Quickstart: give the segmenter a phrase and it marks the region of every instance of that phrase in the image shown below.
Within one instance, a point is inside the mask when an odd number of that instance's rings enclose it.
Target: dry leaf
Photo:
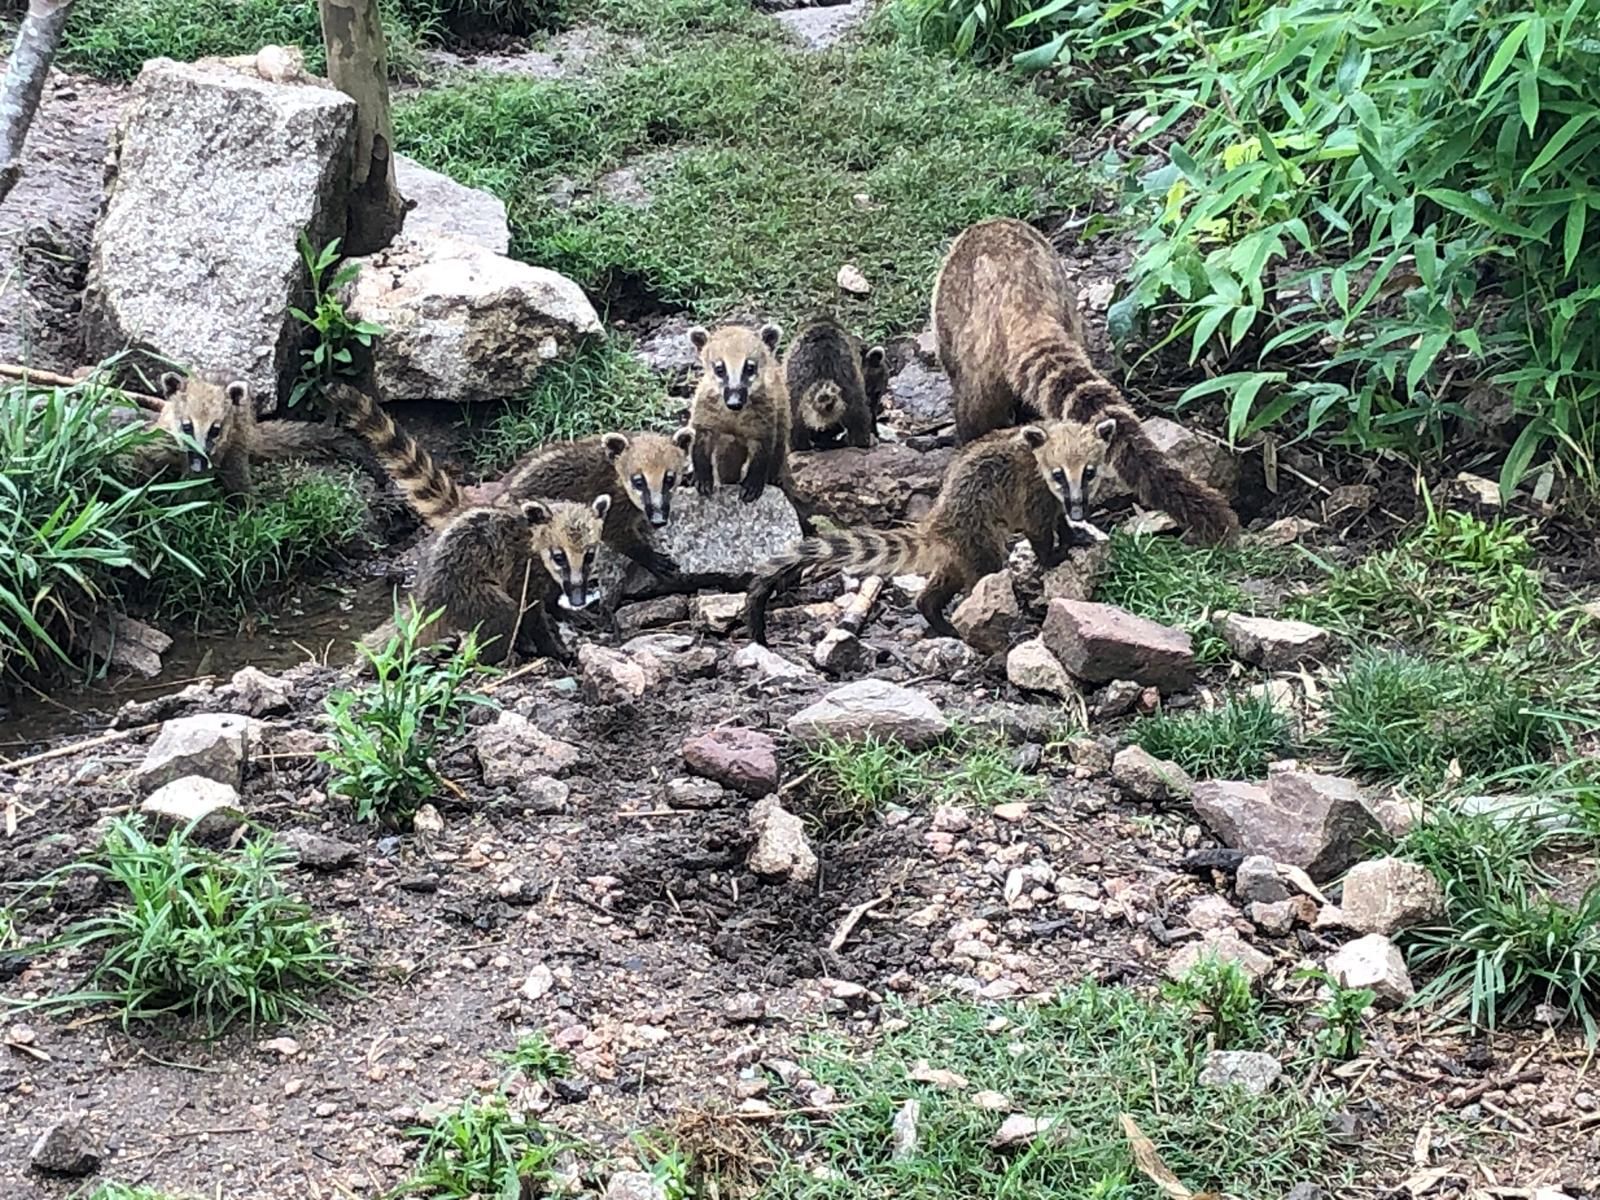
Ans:
[[[1001,1092],[990,1090],[982,1090],[972,1096],[973,1103],[979,1108],[991,1111],[997,1111],[1010,1107],[1010,1099]]]
[[[1443,1180],[1456,1175],[1455,1171],[1447,1167],[1433,1167],[1417,1172],[1405,1180],[1401,1185],[1412,1198],[1421,1197],[1431,1190]]]
[[[1024,884],[1024,874],[1020,868],[1013,868],[1008,873],[1004,886],[1004,900],[1009,907],[1021,896]]]
[[[1432,1129],[1431,1120],[1424,1122],[1419,1129],[1413,1145],[1412,1156],[1413,1163],[1419,1167],[1427,1167],[1431,1160],[1431,1151]]]
[[[898,1160],[908,1158],[916,1152],[918,1136],[918,1121],[920,1114],[920,1103],[915,1099],[908,1099],[896,1114],[892,1122],[892,1145],[891,1158]]]
[[[550,992],[555,982],[551,969],[542,963],[532,969],[521,989],[522,996],[531,1001],[537,1001]]]
[[[969,1081],[963,1076],[950,1070],[933,1068],[924,1060],[918,1060],[909,1073],[909,1078],[915,1082],[926,1083],[945,1090],[965,1090],[969,1085]]]
[[[1291,864],[1278,863],[1276,866],[1278,874],[1303,893],[1319,903],[1325,905],[1330,903],[1325,894],[1320,891],[1303,869]]]
[[[1144,1135],[1130,1115],[1122,1113],[1120,1121],[1136,1166],[1145,1175],[1173,1200],[1194,1200],[1194,1194],[1176,1178],[1161,1158],[1153,1143]]]
[[[1006,1118],[989,1142],[990,1148],[1001,1148],[1031,1141],[1057,1124],[1058,1119],[1051,1117],[1034,1118],[1020,1114],[1012,1114]]]

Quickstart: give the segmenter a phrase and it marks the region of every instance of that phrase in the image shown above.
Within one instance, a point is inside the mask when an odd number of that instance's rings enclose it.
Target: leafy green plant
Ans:
[[[162,841],[151,840],[138,822],[118,818],[111,825],[99,854],[71,868],[102,876],[117,896],[112,911],[70,926],[55,938],[33,944],[32,952],[42,956],[64,952],[99,954],[82,989],[16,1006],[66,1012],[107,1003],[119,1010],[124,1024],[176,1016],[197,1021],[213,1036],[242,1020],[253,1029],[319,1013],[309,997],[340,983],[345,960],[336,950],[328,929],[287,886],[293,855],[268,832],[252,834],[234,852],[216,852],[192,843],[187,830],[174,830]]]
[[[1372,989],[1348,987],[1326,971],[1309,969],[1299,972],[1300,977],[1316,981],[1325,987],[1329,994],[1311,1013],[1321,1024],[1314,1037],[1318,1052],[1325,1057],[1337,1061],[1346,1061],[1359,1054],[1364,1043],[1363,1022],[1377,995]]]
[[[458,1109],[429,1125],[409,1128],[406,1136],[423,1142],[416,1171],[390,1196],[422,1196],[430,1200],[514,1200],[543,1193],[553,1174],[554,1159],[568,1146],[549,1128],[511,1112],[504,1096],[497,1095],[480,1101],[464,1100]]]
[[[1190,1009],[1197,1019],[1202,1020],[1217,1048],[1259,1045],[1263,1035],[1259,1003],[1254,996],[1251,980],[1237,964],[1206,954],[1177,980],[1169,980],[1163,986],[1164,995],[1171,1001]]]
[[[571,1074],[573,1067],[571,1056],[556,1048],[542,1031],[536,1031],[522,1037],[514,1050],[499,1056],[511,1069],[530,1079],[562,1078]]]
[[[433,762],[439,746],[463,734],[471,706],[493,702],[487,697],[464,690],[472,678],[489,672],[480,664],[476,637],[470,634],[441,663],[432,660],[420,638],[425,628],[441,614],[421,614],[412,603],[396,605],[393,634],[378,648],[358,643],[358,651],[377,678],[362,690],[331,692],[325,704],[334,747],[320,755],[332,770],[328,792],[352,803],[357,821],[379,820],[386,824],[407,827],[420,804],[437,794],[439,781]]]
[[[130,1185],[113,1181],[100,1184],[88,1196],[88,1200],[180,1200],[170,1193],[140,1186]]]
[[[671,1138],[638,1133],[632,1139],[647,1169],[660,1188],[665,1200],[687,1200],[694,1194],[691,1182],[693,1165],[690,1156]]]
[[[1036,796],[1043,790],[1040,780],[1017,765],[1015,754],[1004,736],[998,733],[957,728],[952,748],[954,759],[942,770],[935,772],[935,787],[938,798],[945,803],[975,804],[987,807]]]
[[[825,738],[808,752],[807,769],[815,774],[818,782],[815,791],[819,795],[824,816],[854,824],[861,823],[915,790],[923,778],[917,755],[897,741],[869,737],[847,741]]]
[[[1292,746],[1292,730],[1289,718],[1265,695],[1230,696],[1217,708],[1175,714],[1159,713],[1136,721],[1129,732],[1129,740],[1154,756],[1175,763],[1193,776],[1224,778],[1254,778],[1263,775],[1268,763],[1286,755]]]
[[[312,246],[303,231],[297,244],[308,273],[314,304],[312,313],[293,306],[288,311],[311,332],[311,343],[301,351],[302,362],[300,375],[291,389],[289,404],[293,408],[309,395],[320,395],[337,377],[359,375],[362,365],[356,361],[355,348],[370,349],[374,339],[385,332],[382,326],[372,322],[352,320],[344,308],[341,292],[355,278],[361,267],[352,261],[339,267],[339,239],[334,239],[319,250]]]
[[[894,11],[896,18],[919,43],[984,62],[1013,57],[1037,40],[1036,26],[1067,5],[1061,2],[1038,4],[1031,0],[896,0]],[[1024,58],[1023,66],[1034,61],[1052,62],[1056,56],[1052,50],[1037,50]]]

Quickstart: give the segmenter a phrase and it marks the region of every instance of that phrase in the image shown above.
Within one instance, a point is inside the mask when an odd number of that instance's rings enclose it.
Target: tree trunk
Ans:
[[[387,51],[376,0],[318,0],[330,81],[357,102],[357,131],[347,233],[341,248],[346,256],[369,255],[387,246],[401,232],[409,205],[399,193],[395,181],[391,108],[387,77]]]
[[[20,175],[23,144],[41,99],[42,90],[72,7],[74,0],[29,0],[28,10],[19,32],[0,91],[0,202],[4,201]]]

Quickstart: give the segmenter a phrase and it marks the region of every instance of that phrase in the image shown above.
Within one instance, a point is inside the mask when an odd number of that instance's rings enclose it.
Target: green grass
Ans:
[[[542,371],[529,394],[497,411],[473,443],[478,465],[487,472],[503,470],[533,449],[555,440],[578,438],[615,430],[626,431],[659,427],[669,404],[659,380],[622,338],[585,342],[571,359],[551,364]]]
[[[139,822],[118,819],[112,824],[100,852],[73,868],[103,877],[116,896],[110,911],[71,926],[50,941],[29,946],[38,958],[65,953],[97,956],[79,990],[14,1006],[67,1012],[109,1004],[126,1024],[139,1021],[193,1020],[213,1036],[242,1021],[253,1029],[319,1014],[311,997],[340,984],[345,960],[336,950],[330,931],[288,887],[292,856],[270,833],[253,834],[234,851],[218,852],[193,844],[181,829],[160,840],[149,837]]]
[[[1293,1184],[1314,1176],[1336,1185],[1348,1172],[1329,1151],[1322,1117],[1333,1101],[1318,1090],[1281,1085],[1262,1098],[1198,1087],[1210,1016],[1190,997],[1173,993],[1157,1001],[1128,989],[1084,983],[1041,1006],[983,1006],[949,1000],[895,1011],[906,1025],[863,1049],[836,1037],[817,1038],[803,1059],[820,1084],[836,1089],[845,1108],[822,1119],[792,1122],[783,1134],[784,1161],[759,1190],[762,1200],[996,1200],[1035,1195],[1137,1200],[1157,1194],[1135,1169],[1119,1124],[1121,1114],[1131,1115],[1181,1181],[1197,1192],[1219,1189],[1242,1200],[1278,1200]],[[1007,1150],[991,1149],[989,1141],[1007,1112],[1058,1119],[1070,1132]],[[893,1118],[909,1098],[920,1102],[917,1148],[904,1159],[891,1157]],[[967,1086],[946,1089],[910,1078],[919,1063],[962,1076]],[[1001,1112],[985,1111],[971,1097],[980,1090],[998,1091],[1009,1100]],[[1256,1011],[1236,1014],[1257,1033],[1272,1022]],[[1291,1061],[1288,1077],[1302,1078]]]
[[[1227,644],[1209,625],[1210,615],[1218,610],[1257,615],[1260,602],[1241,586],[1242,580],[1275,578],[1287,574],[1293,568],[1293,559],[1282,548],[1267,546],[1209,547],[1193,546],[1175,537],[1117,532],[1112,535],[1109,572],[1096,588],[1095,599],[1158,622],[1183,628],[1192,635],[1197,659],[1203,663],[1224,662],[1232,656]]]
[[[485,79],[423,94],[398,106],[395,119],[400,150],[467,183],[494,191],[508,203],[515,255],[566,272],[597,296],[689,309],[706,319],[749,306],[788,324],[818,308],[830,308],[871,336],[920,327],[926,317],[928,289],[947,239],[977,218],[1069,208],[1088,196],[1082,169],[1062,152],[1072,133],[1067,114],[977,69],[959,68],[892,41],[875,40],[814,54],[790,53],[769,23],[709,0],[672,6],[638,5],[640,23],[672,25],[643,57],[615,63],[590,82]],[[654,200],[642,211],[583,190],[565,212],[546,198],[556,178],[571,178],[585,190],[604,173],[646,154],[662,165],[648,176]],[[857,265],[874,285],[870,297],[841,298],[834,277],[843,262]]]
[[[1160,713],[1140,719],[1132,727],[1128,739],[1156,757],[1173,762],[1192,775],[1207,778],[1250,779],[1263,777],[1268,763],[1285,756],[1292,747],[1291,720],[1263,696],[1231,696],[1215,709],[1172,714]]]
[[[327,468],[285,464],[254,467],[255,490],[251,502],[241,509],[217,500],[209,488],[203,492],[211,502],[169,518],[162,532],[168,540],[170,558],[194,564],[194,573],[168,568],[154,574],[141,591],[141,600],[163,619],[200,621],[239,616],[251,610],[265,591],[290,581],[352,543],[366,524],[368,513],[358,469],[351,467]]]
[[[1425,659],[1396,651],[1364,651],[1354,655],[1327,690],[1325,740],[1358,769],[1395,780],[1425,786],[1438,786],[1454,769],[1467,778],[1479,778],[1516,770],[1548,758],[1566,737],[1566,726],[1576,719],[1553,710],[1527,670],[1514,670],[1487,662],[1470,664]]]
[[[88,1194],[87,1200],[180,1200],[171,1193],[140,1186],[128,1185],[113,1181],[101,1184]]]
[[[503,1095],[477,1100],[467,1099],[455,1110],[430,1125],[410,1128],[406,1135],[423,1143],[418,1164],[411,1178],[387,1195],[424,1197],[428,1200],[475,1200],[488,1197],[511,1198],[544,1194],[553,1177],[554,1159],[570,1145],[547,1127],[512,1114]]]
[[[571,1056],[553,1046],[543,1031],[536,1031],[521,1038],[513,1051],[500,1055],[501,1060],[512,1070],[531,1080],[561,1078],[570,1075],[573,1069]]]

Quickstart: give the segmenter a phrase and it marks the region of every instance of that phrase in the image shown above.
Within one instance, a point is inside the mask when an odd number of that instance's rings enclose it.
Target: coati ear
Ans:
[[[688,339],[697,351],[704,349],[709,339],[709,332],[704,326],[694,325],[687,332]]]
[[[629,444],[628,438],[620,433],[613,432],[603,435],[601,442],[603,448],[608,456],[613,460],[619,458],[627,448]]]
[[[163,397],[170,398],[183,389],[183,378],[175,372],[163,372],[159,381]]]
[[[776,323],[768,322],[760,327],[760,338],[770,351],[776,351],[782,336],[782,327]]]
[[[867,365],[876,366],[881,365],[885,358],[885,349],[881,346],[871,346],[864,354],[864,361]]]
[[[227,385],[225,392],[226,396],[235,407],[242,406],[249,397],[249,389],[248,384],[242,381],[235,380]]]
[[[1035,425],[1024,426],[1020,431],[1021,438],[1030,449],[1036,450],[1047,442],[1047,435],[1043,429]]]
[[[611,496],[607,493],[603,493],[595,497],[591,507],[596,516],[603,519],[607,516],[611,506]]]
[[[1115,419],[1109,417],[1095,424],[1095,434],[1103,441],[1110,442],[1117,431],[1117,423]]]
[[[674,445],[684,452],[689,450],[694,440],[695,432],[691,426],[685,426],[680,428],[672,434],[671,439]]]
[[[523,503],[521,507],[525,518],[530,526],[536,526],[548,524],[552,518],[551,510],[545,502],[538,500],[532,500]]]

